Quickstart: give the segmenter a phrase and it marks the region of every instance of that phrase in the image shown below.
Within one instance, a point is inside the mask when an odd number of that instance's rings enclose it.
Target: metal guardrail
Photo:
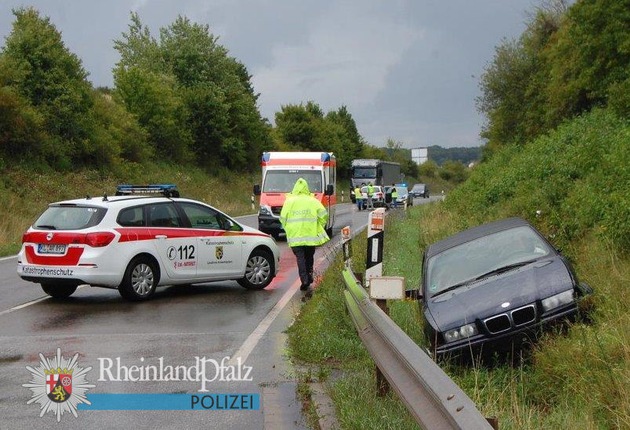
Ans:
[[[415,342],[411,339],[375,304],[370,300],[369,295],[349,269],[344,269],[343,275],[346,286],[344,293],[347,307],[357,329],[358,333],[377,366],[419,424],[425,429],[435,430],[448,429],[489,429],[493,428],[477,409],[472,401]]]

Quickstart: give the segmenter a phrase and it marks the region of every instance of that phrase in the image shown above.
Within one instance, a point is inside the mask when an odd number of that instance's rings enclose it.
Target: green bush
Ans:
[[[557,131],[536,140],[524,147],[512,146],[501,151],[489,161],[473,169],[470,179],[452,192],[446,202],[447,208],[455,211],[473,224],[486,220],[507,216],[521,216],[535,223],[556,241],[557,246],[562,246],[592,230],[624,251],[630,250],[630,186],[630,123],[607,110],[596,110],[561,126]]]

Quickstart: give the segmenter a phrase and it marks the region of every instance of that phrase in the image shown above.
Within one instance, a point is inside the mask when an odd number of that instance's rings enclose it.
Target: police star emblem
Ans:
[[[217,246],[215,249],[215,255],[218,260],[221,260],[223,257],[223,246]]]
[[[86,394],[87,390],[96,386],[88,384],[86,374],[92,369],[91,367],[83,368],[78,365],[78,352],[70,359],[65,359],[61,354],[61,349],[57,347],[57,355],[50,359],[39,353],[40,363],[38,367],[26,367],[32,377],[30,382],[21,386],[31,389],[32,397],[26,404],[37,403],[41,406],[40,418],[47,412],[54,412],[59,423],[61,416],[66,412],[70,412],[77,418],[77,406],[82,403],[91,404],[87,399]]]

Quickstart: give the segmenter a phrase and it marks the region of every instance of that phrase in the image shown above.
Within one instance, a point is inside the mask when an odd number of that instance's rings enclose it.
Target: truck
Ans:
[[[336,156],[331,152],[264,152],[262,156],[261,164],[262,170],[262,183],[254,185],[253,192],[259,197],[258,230],[270,234],[277,239],[284,235],[284,231],[280,223],[280,213],[287,194],[291,192],[296,182],[300,177],[306,180],[310,191],[324,206],[327,210],[329,215],[326,227],[327,234],[332,238],[335,219],[336,199]]]
[[[354,159],[351,164],[351,189],[350,194],[352,202],[355,202],[354,191],[355,187],[368,184],[384,186],[400,182],[401,178],[401,167],[399,163],[392,162],[375,159]]]

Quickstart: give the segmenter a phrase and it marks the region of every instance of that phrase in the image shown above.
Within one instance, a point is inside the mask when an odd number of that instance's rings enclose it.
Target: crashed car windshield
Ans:
[[[447,250],[428,260],[427,269],[429,292],[432,297],[467,283],[532,261],[550,254],[552,250],[532,229],[526,226],[522,226],[482,237]],[[468,264],[460,264],[464,260]]]

